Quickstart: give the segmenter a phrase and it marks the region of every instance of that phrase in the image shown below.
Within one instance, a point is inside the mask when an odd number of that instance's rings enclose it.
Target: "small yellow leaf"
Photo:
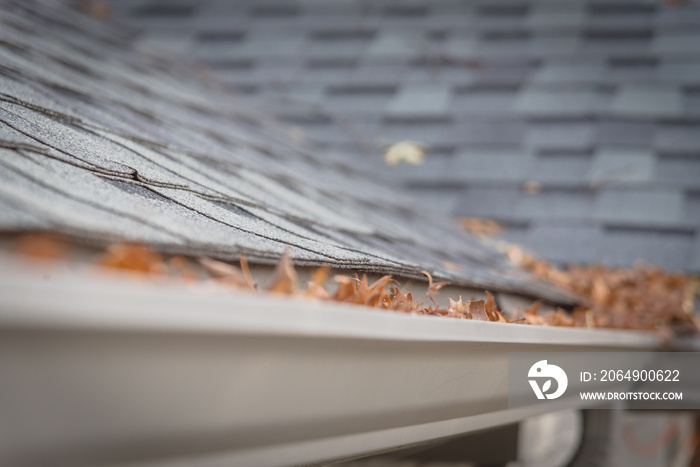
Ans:
[[[392,166],[404,162],[413,165],[421,165],[425,159],[425,146],[419,142],[411,141],[402,141],[389,146],[385,153],[385,164]]]

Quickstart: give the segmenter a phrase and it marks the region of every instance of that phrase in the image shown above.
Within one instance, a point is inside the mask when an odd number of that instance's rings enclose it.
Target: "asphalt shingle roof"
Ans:
[[[492,217],[508,226],[505,238],[520,241],[543,256],[557,262],[600,261],[626,266],[640,259],[674,269],[699,270],[700,220],[696,208],[700,183],[700,4],[691,1],[671,8],[656,0],[537,0],[299,1],[211,1],[110,0],[116,18],[143,31],[142,48],[167,44],[171,52],[204,65],[222,82],[303,129],[306,137],[335,152],[351,155],[352,165],[367,168],[420,194],[428,207],[456,215]],[[432,146],[426,166],[397,169],[382,166],[380,143],[418,139]],[[559,235],[577,230],[581,243],[564,248]],[[529,181],[539,182],[543,191],[534,195],[522,188]]]
[[[286,249],[298,264],[325,265],[418,278],[424,269],[455,284],[510,291],[568,302],[568,295],[532,279],[510,265],[504,256],[478,239],[458,232],[454,227],[412,206],[404,192],[353,167],[354,161],[315,144],[301,144],[295,131],[211,84],[203,84],[194,70],[153,56],[144,56],[133,49],[129,34],[81,15],[59,3],[17,1],[0,3],[0,230],[7,231],[34,229],[56,230],[91,241],[129,240],[147,242],[167,251],[232,259],[244,252],[253,262],[275,263]],[[179,21],[189,18],[194,8],[174,5],[139,6],[139,16],[156,18],[165,15]],[[250,15],[266,19],[287,11],[255,8]],[[447,260],[462,266],[458,272],[444,264]]]

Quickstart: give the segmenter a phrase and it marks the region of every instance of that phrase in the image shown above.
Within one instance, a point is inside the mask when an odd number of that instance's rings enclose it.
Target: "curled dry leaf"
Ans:
[[[252,276],[249,267],[247,259],[245,255],[241,253],[239,256],[239,260],[242,272],[245,280],[249,288],[257,292],[257,285]]]
[[[488,291],[486,291],[487,296],[487,300],[485,304],[485,309],[486,313],[491,321],[498,321],[498,315],[497,317],[498,310],[495,301],[495,299],[492,294]]]
[[[423,306],[426,300],[430,299],[436,311],[439,307],[434,297],[438,295],[440,290],[446,286],[450,283],[445,281],[434,283],[432,276],[428,271],[423,270],[422,273],[428,277],[429,283],[425,298],[422,304]]]
[[[392,280],[392,277],[387,275],[382,277],[374,282],[370,285],[368,285],[366,275],[363,275],[363,279],[358,283],[357,293],[362,304],[373,307],[380,306],[383,301],[384,296],[386,295],[385,288]]]
[[[332,300],[337,301],[343,302],[350,298],[354,296],[355,292],[355,283],[352,278],[344,275],[335,275],[334,280],[338,285],[335,293],[332,297]]]
[[[203,266],[205,270],[213,276],[217,281],[234,286],[239,288],[255,290],[246,279],[242,271],[233,265],[209,258],[203,257],[198,259],[199,263]]]
[[[311,280],[308,284],[304,295],[308,297],[322,299],[329,299],[330,296],[324,287],[324,285],[330,273],[330,268],[326,267],[321,267],[316,269],[312,276]]]
[[[285,251],[276,267],[272,280],[265,290],[275,293],[290,295],[296,294],[298,290],[297,288],[298,276],[292,264],[288,251]]]
[[[464,303],[461,296],[460,296],[458,301],[454,301],[453,299],[449,298],[449,306],[446,312],[442,312],[442,310],[437,309],[437,314],[445,316],[463,319],[471,319],[471,315],[468,315],[468,306],[469,302]]]
[[[503,323],[508,323],[512,322],[501,312],[499,310],[497,313],[498,320],[496,321]]]
[[[524,310],[524,324],[545,325],[545,319],[538,315],[539,310],[541,306],[541,302],[536,301],[528,308]]]
[[[392,285],[390,288],[385,307],[386,309],[398,311],[406,313],[419,312],[419,308],[414,301],[411,293],[403,294],[398,287]]]
[[[431,274],[427,271],[423,270],[422,273],[428,277],[429,283],[428,290],[427,288],[426,295],[428,297],[434,297],[438,295],[440,290],[446,286],[450,283],[446,281],[438,282],[434,282]]]
[[[471,316],[472,319],[484,321],[491,321],[491,320],[486,312],[484,300],[478,300],[474,301],[467,302],[467,308],[468,316]]]
[[[453,299],[449,298],[449,306],[448,311],[452,313],[461,314],[466,315],[467,311],[467,305],[463,303],[462,296],[460,296],[458,301],[454,301]]]
[[[485,306],[487,314],[488,314],[491,321],[506,323],[510,322],[502,313],[498,308],[494,296],[488,291],[484,291],[487,295],[488,299]]]

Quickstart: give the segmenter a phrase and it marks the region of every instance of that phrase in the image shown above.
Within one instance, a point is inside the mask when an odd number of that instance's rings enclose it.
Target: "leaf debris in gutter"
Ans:
[[[255,283],[245,256],[240,255],[240,267],[206,257],[194,259],[178,255],[163,255],[144,245],[121,243],[109,246],[95,262],[98,267],[139,274],[154,278],[175,278],[188,281],[211,281],[251,292],[263,291],[269,293],[346,303],[417,315],[426,315],[506,323],[591,328],[633,329],[655,331],[665,336],[697,332],[700,321],[695,315],[695,302],[700,286],[700,281],[697,276],[666,272],[661,269],[641,264],[629,269],[614,269],[603,265],[575,266],[562,270],[514,245],[507,245],[506,252],[511,261],[538,277],[563,287],[581,297],[581,304],[572,310],[558,309],[542,314],[540,302],[534,302],[530,307],[508,314],[500,310],[492,294],[486,290],[487,300],[464,301],[460,295],[457,300],[449,298],[449,306],[441,308],[436,299],[447,282],[434,282],[430,272],[424,271],[429,283],[422,299],[415,299],[410,292],[405,293],[393,276],[386,275],[370,283],[366,274],[353,276],[341,274],[333,276],[335,292],[325,286],[332,270],[327,267],[316,268],[303,288],[288,253],[283,255],[267,285],[261,288]],[[71,244],[53,233],[21,235],[14,243],[16,253],[44,260],[55,260],[66,256]]]
[[[696,299],[700,290],[700,278],[695,275],[669,272],[656,267],[640,263],[630,268],[614,268],[604,265],[573,265],[565,269],[558,268],[513,244],[505,246],[505,253],[514,264],[529,271],[535,276],[561,286],[582,298],[582,304],[576,307],[569,313],[558,313],[548,318],[550,325],[572,325],[576,327],[630,329],[657,331],[667,334],[696,333],[700,324],[700,319],[696,315]],[[525,318],[533,324],[544,324],[536,309],[526,310]]]

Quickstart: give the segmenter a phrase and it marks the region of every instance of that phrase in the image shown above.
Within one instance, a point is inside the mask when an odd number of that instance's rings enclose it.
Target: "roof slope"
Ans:
[[[229,86],[263,103],[333,151],[354,155],[357,164],[375,170],[420,194],[433,209],[443,209],[457,216],[487,216],[507,224],[506,238],[523,243],[550,260],[560,262],[604,261],[616,265],[629,265],[640,259],[672,269],[700,270],[700,4],[690,1],[671,9],[660,0],[419,0],[345,1],[301,0],[277,1],[109,0],[117,17],[143,30],[142,46],[160,47],[204,64]],[[408,139],[430,144],[431,156],[422,167],[385,168],[375,139],[391,142]],[[368,153],[363,159],[357,155],[358,148]]]
[[[550,287],[530,280],[491,248],[403,202],[405,194],[373,180],[315,146],[297,143],[284,127],[227,94],[202,85],[191,72],[160,59],[139,56],[123,33],[57,5],[19,1],[1,3],[0,18],[0,226],[1,230],[54,229],[89,240],[139,240],[170,251],[232,259],[242,252],[257,262],[275,262],[286,248],[298,264],[322,264],[416,277],[425,269],[454,283],[567,300],[565,295]],[[447,260],[462,265],[460,273],[448,270],[443,264]]]

